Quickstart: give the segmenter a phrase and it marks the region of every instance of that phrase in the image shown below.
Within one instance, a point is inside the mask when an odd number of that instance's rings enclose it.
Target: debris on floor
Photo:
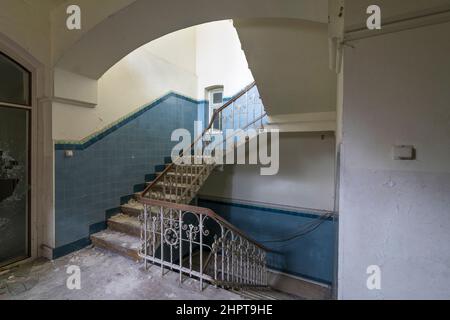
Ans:
[[[78,300],[82,299],[93,300],[105,300],[114,299],[153,300],[175,299],[188,300],[234,300],[243,299],[238,295],[232,292],[206,285],[204,291],[199,290],[199,282],[194,279],[187,278],[180,287],[178,274],[168,271],[162,277],[160,268],[153,266],[145,271],[142,264],[113,253],[90,247],[53,261],[41,259],[0,272],[0,300],[10,299],[15,300]],[[67,273],[70,266],[80,267],[80,289],[69,289],[67,283],[72,274]]]

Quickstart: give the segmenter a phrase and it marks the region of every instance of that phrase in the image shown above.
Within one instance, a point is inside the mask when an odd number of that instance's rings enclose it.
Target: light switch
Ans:
[[[73,150],[66,150],[65,153],[64,152],[66,158],[70,158],[74,156],[74,154]]]
[[[414,146],[408,145],[401,145],[397,146],[393,146],[393,156],[394,160],[415,160],[416,156],[416,154]]]

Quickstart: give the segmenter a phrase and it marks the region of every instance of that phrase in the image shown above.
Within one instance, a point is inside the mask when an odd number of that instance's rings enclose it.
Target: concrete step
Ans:
[[[235,290],[231,290],[245,298],[252,300],[303,300],[303,298],[269,288],[256,288],[252,289],[246,288],[248,289]]]
[[[131,216],[123,214],[118,214],[109,219],[107,222],[109,229],[136,237],[140,237],[141,224],[136,216]]]
[[[133,217],[138,218],[141,213],[142,213],[144,209],[143,204],[133,200],[128,203],[121,206],[121,210],[123,214]],[[160,212],[159,211],[155,211],[156,209],[153,210],[156,212]]]
[[[186,183],[186,179],[175,179],[173,183],[163,182],[165,181],[157,182],[156,185],[151,189],[159,191],[164,191],[167,193],[173,193],[180,192],[180,189],[185,189],[189,187],[190,185]],[[146,184],[149,185],[153,182],[150,182]],[[177,180],[180,181],[181,182],[176,182]],[[184,180],[182,181],[179,180]]]
[[[201,167],[205,164],[196,164],[192,162],[191,164],[183,164],[183,165],[195,167]],[[172,165],[170,164],[165,164],[165,166],[166,168]]]
[[[134,217],[138,217],[143,211],[143,206],[141,203],[134,201],[130,201],[130,202],[121,206],[121,212],[126,215]]]
[[[170,194],[167,192],[164,194],[164,198],[161,198],[162,190],[156,190],[153,192],[151,192],[144,197],[144,198],[157,199],[163,201],[178,203],[180,203],[181,199],[181,197],[180,195]],[[141,193],[136,193],[135,196],[136,199],[140,194]],[[143,206],[142,209],[143,211]]]
[[[196,176],[196,174],[191,174],[185,173],[182,175],[173,171],[170,171],[166,173],[168,176],[173,178],[177,178],[179,179],[175,181],[181,181],[181,178],[183,178],[185,182],[187,177],[189,179],[194,179]],[[163,173],[161,172],[156,172],[156,175],[158,176]]]
[[[181,196],[173,194],[164,194],[163,197],[162,201],[174,202],[175,203],[180,203],[181,199],[182,199]],[[154,199],[159,198],[160,194],[161,193],[154,192],[150,192],[149,196],[148,197],[152,199]]]
[[[141,260],[138,254],[140,246],[140,241],[138,237],[133,236],[123,233],[108,229],[92,235],[91,236],[91,240],[93,244],[97,247],[114,252],[137,261]]]

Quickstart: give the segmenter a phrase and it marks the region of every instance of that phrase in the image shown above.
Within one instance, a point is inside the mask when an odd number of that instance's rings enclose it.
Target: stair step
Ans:
[[[193,181],[198,175],[196,174],[185,173],[183,174],[177,173],[173,171],[169,171],[168,173],[167,171],[167,176],[170,181],[181,183],[184,183]],[[157,175],[158,176],[163,172],[158,172]]]
[[[123,214],[119,214],[114,216],[108,220],[108,226],[111,230],[124,233],[136,237],[140,237],[141,224],[136,216],[131,216]]]
[[[137,218],[143,212],[144,208],[143,204],[140,203],[136,201],[131,201],[133,202],[130,202],[121,206],[121,210],[123,214],[133,217]],[[158,209],[153,208],[153,212],[154,211]]]
[[[184,164],[185,166],[200,167],[204,166],[204,164],[200,163],[201,164],[196,164],[192,162],[190,163],[192,164]],[[165,166],[166,168],[172,165],[171,164],[170,162],[169,164],[165,164]]]
[[[97,247],[108,250],[112,251],[119,254],[137,261],[141,260],[138,254],[140,246],[140,242],[139,238],[123,233],[108,229],[92,235],[91,236],[91,240],[93,244]]]
[[[299,297],[293,295],[268,288],[254,288],[256,289],[251,289],[231,290],[234,292],[242,296],[251,300],[303,300],[303,298]]]
[[[242,289],[244,290],[234,290],[232,291],[240,295],[245,298],[249,299],[250,300],[277,300],[270,297],[267,297],[256,292],[252,290],[248,290]]]
[[[151,189],[158,191],[169,193],[176,193],[176,192],[180,193],[181,191],[190,187],[190,185],[185,183],[180,183],[182,182],[186,182],[186,178],[182,181],[180,181],[181,179],[174,179],[174,181],[178,181],[180,182],[175,182],[171,183],[165,182],[163,181],[155,183],[157,184]],[[146,184],[149,185],[153,182],[150,182]]]
[[[158,198],[158,200],[170,202],[180,203],[181,199],[182,199],[181,196],[173,194],[164,194],[163,197],[164,195],[163,199],[160,199],[160,197],[161,193],[155,192],[150,192],[149,195],[146,195],[145,198],[156,199]]]
[[[170,171],[166,173],[168,174],[166,175],[171,176],[175,176],[180,177],[181,175],[176,173],[175,171]],[[184,173],[183,176],[194,177],[196,176],[196,174],[186,173]],[[157,177],[158,176],[162,174],[164,172],[160,171],[162,172],[156,172]]]
[[[184,188],[189,187],[189,184],[183,183],[169,183],[162,181],[158,182],[156,184],[157,187],[162,188],[164,185],[169,186],[175,186],[180,188]],[[147,182],[147,185],[149,185],[154,182],[152,180],[151,182]]]
[[[138,202],[129,202],[129,203],[122,205],[121,208],[122,213],[127,215],[129,216],[138,217],[144,209],[142,204]]]

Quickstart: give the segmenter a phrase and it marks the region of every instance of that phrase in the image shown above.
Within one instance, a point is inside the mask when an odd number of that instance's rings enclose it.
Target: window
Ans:
[[[30,85],[31,77],[29,72],[21,66],[0,52],[0,102],[18,105],[29,106],[31,105],[30,97],[31,93],[30,91],[31,87]]]
[[[214,115],[215,111],[221,107],[222,107],[223,103],[223,94],[224,90],[223,87],[216,87],[216,88],[208,90],[209,110],[209,120],[210,122]],[[213,131],[220,131],[222,130],[222,126],[221,115],[220,115],[216,117],[216,118],[211,129]]]

